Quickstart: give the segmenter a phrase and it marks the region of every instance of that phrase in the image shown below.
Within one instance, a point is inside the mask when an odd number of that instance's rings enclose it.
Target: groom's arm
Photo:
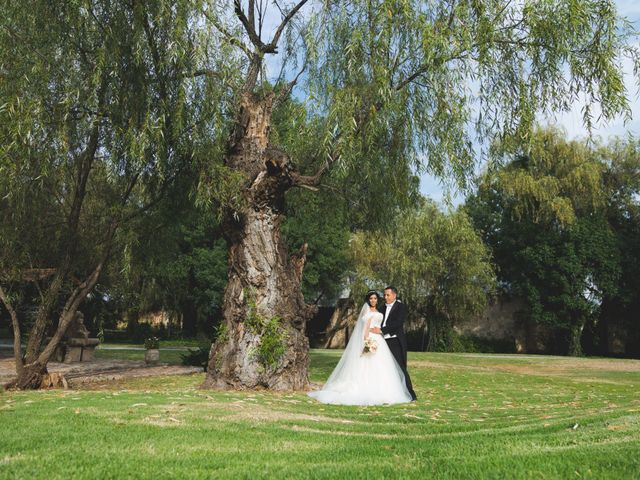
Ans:
[[[392,315],[388,318],[385,326],[381,328],[382,333],[385,334],[396,335],[403,325],[406,318],[406,307],[402,302],[398,302],[392,311]]]

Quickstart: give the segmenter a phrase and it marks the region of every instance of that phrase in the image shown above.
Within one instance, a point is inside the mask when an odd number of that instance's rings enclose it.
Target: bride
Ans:
[[[370,332],[370,328],[380,327],[384,316],[376,309],[379,299],[377,292],[369,291],[347,346],[338,364],[321,390],[307,394],[323,403],[350,405],[369,405],[390,404],[410,402],[412,398],[406,387],[403,373],[388,347],[382,335]],[[372,346],[368,352],[363,352],[367,340]]]

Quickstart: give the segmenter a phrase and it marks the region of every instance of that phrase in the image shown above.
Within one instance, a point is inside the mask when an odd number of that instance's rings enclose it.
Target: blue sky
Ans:
[[[617,118],[608,123],[597,123],[592,133],[594,137],[599,138],[604,141],[617,136],[623,137],[629,134],[640,138],[640,95],[639,87],[632,74],[632,67],[630,62],[624,65],[626,87],[631,106],[631,119],[625,123],[624,118]],[[574,139],[585,138],[589,135],[582,122],[582,115],[581,111],[583,104],[578,102],[571,111],[559,113],[549,117],[541,118],[542,123],[560,126],[566,131],[569,138]],[[422,175],[421,180],[421,185],[420,189],[423,194],[441,203],[446,204],[447,190],[453,206],[463,202],[462,196],[454,190],[445,188],[438,180],[428,175]],[[640,30],[640,0],[616,0],[618,13],[633,23],[636,30]]]

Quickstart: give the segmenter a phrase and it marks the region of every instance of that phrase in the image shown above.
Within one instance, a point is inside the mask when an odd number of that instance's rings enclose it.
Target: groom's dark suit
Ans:
[[[383,325],[381,328],[383,335],[396,336],[392,338],[385,338],[388,346],[402,370],[404,374],[407,388],[413,399],[416,400],[416,395],[413,389],[411,380],[407,370],[407,343],[403,325],[406,319],[406,307],[403,303],[396,299],[385,322],[384,319],[387,307],[384,303],[379,310],[383,315]]]

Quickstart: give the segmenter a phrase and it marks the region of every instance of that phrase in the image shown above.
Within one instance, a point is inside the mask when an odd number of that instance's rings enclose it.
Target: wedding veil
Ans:
[[[322,390],[326,390],[344,383],[351,383],[358,371],[355,367],[362,353],[364,345],[364,328],[366,323],[365,316],[371,306],[365,302],[359,314],[358,319],[355,325],[348,343],[342,356],[339,362],[325,384]]]

